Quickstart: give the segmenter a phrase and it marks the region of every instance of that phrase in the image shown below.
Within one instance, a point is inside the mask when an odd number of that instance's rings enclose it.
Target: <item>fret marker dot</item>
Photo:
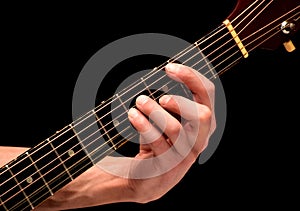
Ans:
[[[26,178],[26,182],[29,184],[33,182],[33,178],[30,176]]]
[[[119,121],[117,120],[113,120],[113,122],[114,126],[118,126],[119,125]]]
[[[75,154],[73,150],[69,150],[68,153],[69,156],[71,157]]]
[[[169,90],[168,86],[166,85],[165,84],[162,88],[163,93],[164,92],[168,92]]]

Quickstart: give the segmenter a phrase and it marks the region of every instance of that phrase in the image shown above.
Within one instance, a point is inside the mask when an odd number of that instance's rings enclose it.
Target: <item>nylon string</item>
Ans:
[[[172,59],[174,60],[180,58],[188,52],[197,47],[192,45],[190,46],[179,53]],[[150,74],[146,74],[149,76],[147,76],[148,78],[153,76],[156,72],[154,71],[158,70],[162,70],[162,68],[166,65],[161,65],[156,69],[152,70]],[[126,142],[130,140],[136,136],[137,134],[134,135],[130,134],[129,135],[127,135],[131,137],[124,137],[119,143],[123,142],[124,140],[128,140]],[[202,39],[198,40],[201,41],[201,45],[203,43],[211,37],[214,36],[222,31],[223,31],[223,27],[222,29],[214,33],[214,34],[207,38],[203,41],[200,40]],[[257,33],[258,32],[256,32],[243,39],[245,40],[249,39],[251,37]],[[266,27],[269,25],[273,24],[274,22],[288,14],[288,13],[287,13],[269,24]],[[219,75],[224,72],[225,67],[224,69],[220,71],[213,76],[215,76]],[[255,41],[262,37],[266,34],[271,31],[270,29],[267,33],[265,33],[258,38],[257,38],[253,41],[251,43]],[[99,110],[104,108],[100,105],[95,108]],[[176,88],[177,84],[176,85],[170,88],[170,90]],[[83,118],[78,124],[86,119],[87,117]],[[96,153],[98,149],[96,149],[91,153]],[[269,38],[273,36],[279,32],[277,32],[270,36]],[[0,198],[8,192],[9,191],[6,192],[0,196]],[[109,152],[105,152],[102,154],[98,156],[102,156],[105,153],[109,153]],[[1,204],[5,204],[6,201],[10,199],[7,199],[7,200],[1,203]],[[113,152],[113,150],[112,146],[111,148],[107,150],[112,150],[111,152]],[[254,50],[254,49],[256,46],[249,50],[250,51]],[[273,26],[272,30],[277,29],[275,28],[278,26],[274,27]],[[122,122],[122,123],[127,119],[123,119],[120,123]],[[53,180],[60,177],[60,175],[57,176],[59,177],[53,178]],[[197,63],[191,66],[192,67],[201,61],[198,61]],[[102,147],[103,145],[108,143],[106,142],[99,147]],[[206,75],[209,71],[205,73],[203,74]],[[197,70],[200,70],[204,67],[201,67],[201,68]],[[172,82],[173,81],[169,81],[168,84]],[[295,10],[300,7],[298,7],[293,10]],[[184,62],[184,63],[188,61],[190,58],[189,59]],[[112,137],[113,140],[116,137]],[[82,162],[82,160],[81,160],[77,162]],[[298,12],[296,15],[297,15],[300,13]],[[263,28],[259,30],[260,32]],[[53,170],[52,168],[49,172]],[[127,129],[129,128],[125,128],[124,130]],[[15,205],[17,206],[19,203]],[[239,51],[235,52],[238,53]],[[206,57],[209,56],[208,54]],[[102,136],[105,135],[104,133]],[[97,139],[100,138],[99,136]],[[92,141],[96,141],[96,138],[95,140]],[[290,13],[291,12],[293,11],[288,12]],[[257,47],[259,45],[258,43]],[[197,55],[199,53],[198,51]],[[171,60],[167,61],[170,62],[170,61]],[[124,114],[119,115],[120,116]],[[117,144],[115,145],[118,145],[118,142]],[[75,162],[74,166],[76,164]],[[2,182],[1,186],[3,184]],[[212,79],[214,78],[209,78]],[[83,129],[84,130],[87,128]],[[111,131],[106,131],[109,132]]]

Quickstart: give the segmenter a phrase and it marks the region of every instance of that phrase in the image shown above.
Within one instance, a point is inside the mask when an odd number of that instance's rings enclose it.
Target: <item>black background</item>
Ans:
[[[163,33],[173,35],[191,42],[195,41],[220,24],[232,11],[235,1],[222,1],[212,0],[203,5],[173,5],[176,7],[162,8],[159,4],[149,3],[132,6],[128,5],[120,14],[114,6],[78,5],[81,9],[73,9],[72,4],[65,8],[61,5],[29,5],[29,10],[20,5],[9,6],[3,20],[1,46],[1,108],[2,134],[1,145],[20,146],[31,147],[72,121],[72,94],[79,73],[91,56],[104,46],[120,38],[137,33]],[[260,49],[250,54],[249,58],[243,61],[221,76],[227,100],[227,120],[223,137],[216,151],[208,161],[201,165],[197,163],[192,167],[186,176],[178,185],[159,200],[145,204],[122,203],[99,206],[99,210],[110,210],[116,208],[136,210],[151,208],[168,209],[183,207],[198,209],[206,208],[237,209],[281,206],[286,207],[296,204],[296,197],[292,192],[299,183],[296,172],[299,158],[296,146],[299,140],[298,133],[298,76],[300,62],[299,49],[292,53],[287,53],[282,46],[274,51]],[[300,48],[299,33],[293,38],[296,47]]]

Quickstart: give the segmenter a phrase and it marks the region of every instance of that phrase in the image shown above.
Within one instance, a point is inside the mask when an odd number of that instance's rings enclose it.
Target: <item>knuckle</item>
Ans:
[[[199,121],[202,123],[207,123],[211,122],[212,116],[212,112],[210,108],[209,110],[209,107],[202,105],[199,112]]]
[[[207,81],[209,82],[205,83],[205,87],[206,91],[207,92],[209,96],[214,96],[215,90],[215,84],[211,81]]]
[[[177,124],[171,124],[167,127],[169,127],[168,130],[170,133],[174,134],[178,134],[179,133],[181,129],[181,125],[179,123]]]

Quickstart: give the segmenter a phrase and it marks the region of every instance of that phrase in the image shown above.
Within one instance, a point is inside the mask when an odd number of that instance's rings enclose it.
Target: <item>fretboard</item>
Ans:
[[[191,98],[192,94],[184,85],[168,78],[162,68],[169,62],[179,62],[190,66],[207,76],[209,78],[215,78],[220,70],[228,68],[239,59],[242,58],[238,48],[233,42],[232,38],[222,23],[217,29],[198,41],[184,52],[181,52],[180,57],[175,57],[141,77],[130,85],[82,116],[72,123],[56,133],[36,146],[32,148],[4,166],[0,170],[0,201],[1,203],[0,210],[30,210],[34,208],[67,184],[73,180],[107,155],[114,153],[118,154],[118,150],[126,143],[138,137],[136,132],[127,119],[127,113],[130,107],[134,106],[132,103],[138,95],[143,94],[147,95],[155,100],[164,94],[176,94]],[[223,31],[216,36],[210,36],[217,31]]]
[[[113,96],[102,103],[47,139],[24,153],[4,166],[0,170],[0,211],[17,210],[31,210],[90,168],[106,156],[116,153],[116,157],[125,144],[139,137],[127,118],[127,113],[130,107],[134,106],[135,98],[142,93],[156,100],[164,94],[175,94],[190,98],[192,94],[183,84],[169,79],[164,72],[165,65],[170,62],[178,62],[193,68],[212,80],[216,78],[242,59],[247,57],[248,53],[270,38],[281,32],[282,21],[296,23],[299,19],[299,6],[295,2],[290,11],[274,16],[273,20],[263,21],[273,14],[274,8],[264,15],[260,22],[253,22],[271,3],[278,6],[285,1],[245,1],[238,2],[250,4],[234,19],[234,26],[227,20],[214,30],[164,63],[139,78]],[[244,30],[252,22],[251,31]],[[239,32],[243,32],[243,36],[238,36]],[[238,32],[235,26],[239,26]],[[261,25],[256,28],[257,23]]]
[[[0,210],[31,210],[64,186],[70,182],[86,170],[92,166],[92,162],[86,155],[73,130],[69,130],[69,126],[68,126],[51,137],[33,148],[24,153],[17,158],[1,168],[0,175],[1,175],[0,179],[1,189],[0,188],[1,203]]]

